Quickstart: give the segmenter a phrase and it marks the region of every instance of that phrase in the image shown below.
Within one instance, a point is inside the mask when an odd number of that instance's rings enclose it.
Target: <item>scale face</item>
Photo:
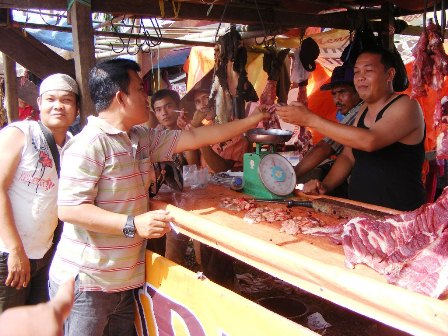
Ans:
[[[243,162],[244,193],[248,194],[260,199],[272,200],[285,198],[291,196],[296,184],[296,177],[294,169],[290,162],[285,158],[275,152],[275,145],[284,143],[292,137],[293,132],[277,129],[263,129],[258,128],[247,131],[246,135],[248,140],[256,144],[256,148],[254,153],[244,153]]]
[[[257,198],[270,200],[277,199],[282,199],[291,195],[294,190],[296,182],[296,177],[294,169],[290,162],[280,154],[260,152],[262,153],[248,153],[244,154],[243,167],[244,189],[244,193],[251,195]]]
[[[294,169],[288,160],[279,154],[266,154],[261,160],[259,164],[259,172],[260,178],[266,188],[273,193],[280,196],[288,196],[293,192],[296,184],[296,178]]]

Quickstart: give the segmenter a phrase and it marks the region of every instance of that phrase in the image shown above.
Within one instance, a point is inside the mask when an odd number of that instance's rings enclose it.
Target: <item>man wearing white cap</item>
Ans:
[[[57,209],[58,172],[59,152],[68,138],[67,130],[74,120],[78,111],[78,85],[74,79],[64,74],[54,74],[42,80],[37,101],[40,111],[41,122],[26,120],[10,124],[0,132],[0,161],[2,165],[0,172],[0,312],[12,307],[48,301],[48,272],[56,241],[53,237],[58,224]]]

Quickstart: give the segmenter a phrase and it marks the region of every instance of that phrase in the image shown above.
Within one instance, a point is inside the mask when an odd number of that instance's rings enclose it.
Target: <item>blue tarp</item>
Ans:
[[[164,68],[174,66],[183,65],[188,57],[190,53],[191,48],[181,48],[183,49],[178,49],[172,50],[168,53],[162,57],[160,59],[158,62],[154,62],[152,68],[154,69],[160,67],[160,68]]]
[[[34,29],[26,28],[25,30],[32,36],[41,42],[62,49],[66,50],[73,51],[73,44],[72,33],[54,31],[48,30]],[[47,16],[35,14],[28,16],[28,17],[17,11],[14,11],[13,17],[15,21],[23,23],[26,25],[27,19],[29,23],[56,25],[62,27],[72,27],[67,24],[66,18],[61,18],[58,23],[57,18],[48,18]],[[43,16],[46,20],[44,22]]]

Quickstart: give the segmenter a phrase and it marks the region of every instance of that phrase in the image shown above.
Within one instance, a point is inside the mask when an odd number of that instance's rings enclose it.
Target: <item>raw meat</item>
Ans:
[[[413,67],[412,86],[412,97],[415,98],[427,95],[427,87],[430,87],[436,91],[438,91],[442,88],[444,76],[448,74],[448,57],[444,51],[442,38],[440,34],[440,26],[436,25],[432,20],[428,20],[428,24],[420,37],[420,38],[413,50],[413,55],[415,59]]]
[[[352,268],[359,263],[364,263],[384,275],[387,279],[407,288],[417,288],[415,282],[420,282],[422,277],[422,270],[426,269],[428,279],[443,276],[443,274],[434,274],[434,269],[424,268],[421,263],[426,261],[435,250],[445,251],[438,256],[441,270],[447,262],[448,256],[448,249],[443,250],[439,247],[445,243],[439,241],[447,238],[445,236],[448,225],[448,189],[447,187],[435,203],[425,205],[416,210],[385,218],[376,220],[366,217],[357,217],[347,222],[344,226],[344,231],[342,235],[344,251],[346,258],[346,266]],[[445,281],[444,291],[425,291],[424,294],[436,297],[448,289],[448,282]],[[420,272],[413,272],[419,268]],[[411,271],[415,275],[410,275]]]
[[[252,209],[256,207],[255,202],[253,199],[241,198],[236,198],[224,197],[219,204],[219,207],[235,211],[239,211]]]
[[[448,259],[447,255],[448,247],[448,230],[445,230],[440,237],[436,239],[433,243],[419,253],[412,259],[407,261],[403,268],[397,273],[387,276],[388,282],[423,294],[429,295],[436,298],[442,295],[448,288]]]
[[[291,219],[284,220],[281,224],[280,232],[283,232],[292,235],[296,235],[304,230],[312,228],[320,228],[323,226],[323,222],[317,218],[311,217],[304,217],[298,216]]]
[[[260,207],[253,209],[249,210],[244,217],[244,221],[250,224],[259,223],[263,222],[272,223],[278,221],[284,221],[292,218],[290,209],[276,208]]]
[[[263,120],[263,128],[266,129],[272,129],[270,128],[281,129],[279,119],[275,111],[274,104],[276,97],[276,91],[277,81],[272,80],[268,80],[264,90],[260,97],[260,104],[268,106],[270,113],[270,120]]]

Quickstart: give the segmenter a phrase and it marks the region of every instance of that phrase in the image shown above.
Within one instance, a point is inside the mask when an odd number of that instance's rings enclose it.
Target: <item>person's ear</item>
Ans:
[[[124,95],[126,94],[120,90],[116,92],[115,97],[115,98],[120,105],[123,105],[124,103],[124,97],[125,99]]]
[[[391,67],[387,70],[387,74],[388,82],[392,82],[394,78],[396,73],[396,69]]]
[[[39,108],[40,111],[41,109],[41,96],[38,96],[36,100],[37,102],[37,104]]]

